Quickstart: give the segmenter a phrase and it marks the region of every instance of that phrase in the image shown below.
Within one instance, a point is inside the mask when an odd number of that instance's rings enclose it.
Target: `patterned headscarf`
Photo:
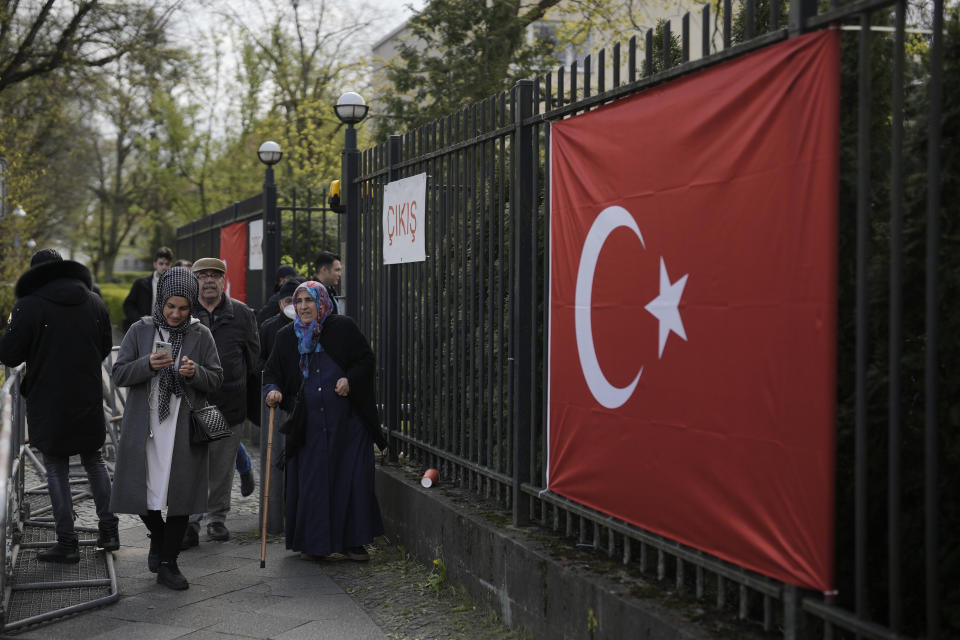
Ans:
[[[162,312],[163,306],[170,297],[177,296],[183,297],[192,305],[198,294],[198,280],[188,269],[181,267],[172,267],[165,272],[158,278],[156,301],[153,313],[154,324],[169,331],[175,359],[180,352],[184,334],[190,323],[189,315],[179,326],[169,326]],[[159,374],[159,416],[161,421],[168,417],[171,392],[179,397],[183,394],[180,378],[177,372],[178,367],[175,360],[174,364],[161,370]]]
[[[308,377],[309,364],[308,359],[310,353],[321,352],[322,348],[319,342],[319,337],[322,330],[323,324],[332,311],[332,304],[326,287],[319,282],[310,280],[302,283],[297,287],[294,293],[294,299],[302,289],[307,291],[314,300],[317,307],[317,317],[308,325],[304,324],[298,315],[294,321],[294,330],[298,340],[298,350],[300,354],[299,367],[304,378]]]

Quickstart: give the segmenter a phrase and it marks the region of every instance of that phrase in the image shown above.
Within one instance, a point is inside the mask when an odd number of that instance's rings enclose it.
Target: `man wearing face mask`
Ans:
[[[294,276],[284,282],[278,292],[276,304],[279,311],[270,317],[261,324],[258,331],[261,348],[260,353],[260,361],[258,371],[262,371],[264,364],[268,358],[275,342],[277,332],[283,327],[292,322],[296,315],[293,304],[293,295],[298,285],[306,280],[302,277]]]

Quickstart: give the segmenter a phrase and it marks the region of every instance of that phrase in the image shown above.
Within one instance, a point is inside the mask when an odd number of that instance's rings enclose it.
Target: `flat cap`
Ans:
[[[213,270],[226,274],[226,266],[225,262],[217,258],[205,257],[195,261],[192,266],[192,272],[196,273],[200,271]]]

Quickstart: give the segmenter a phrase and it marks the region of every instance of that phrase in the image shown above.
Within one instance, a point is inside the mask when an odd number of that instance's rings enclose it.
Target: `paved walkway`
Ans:
[[[450,638],[516,640],[525,637],[501,625],[488,613],[473,606],[462,594],[436,578],[436,571],[405,558],[402,548],[381,537],[372,546],[370,563],[358,563],[335,557],[319,562],[306,561],[286,550],[282,536],[268,536],[265,568],[260,568],[260,541],[257,511],[259,490],[247,498],[240,497],[238,477],[234,485],[233,508],[226,522],[232,534],[228,542],[208,542],[202,529],[200,545],[181,554],[178,564],[190,583],[189,590],[177,592],[158,585],[145,564],[150,539],[138,517],[121,516],[121,549],[114,554],[121,598],[117,603],[16,632],[4,637],[52,640],[122,639],[161,640],[176,638],[195,640],[227,640],[231,638],[389,640],[446,640]],[[90,499],[78,505],[78,525],[96,526]]]

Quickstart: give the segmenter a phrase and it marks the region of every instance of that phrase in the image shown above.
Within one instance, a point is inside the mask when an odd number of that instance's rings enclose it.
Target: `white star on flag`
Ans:
[[[678,307],[689,273],[685,275],[677,281],[671,284],[662,256],[660,262],[660,289],[658,297],[646,305],[645,309],[659,320],[659,347],[658,358],[661,357],[668,337],[671,331],[686,341],[687,339],[681,317],[679,313]]]

